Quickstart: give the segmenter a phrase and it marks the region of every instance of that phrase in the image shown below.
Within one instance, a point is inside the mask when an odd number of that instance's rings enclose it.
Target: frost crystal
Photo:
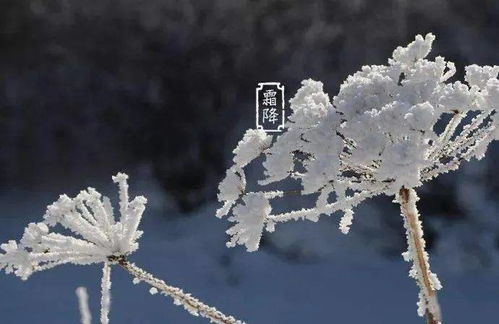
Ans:
[[[257,248],[264,229],[272,231],[277,223],[301,219],[316,221],[321,214],[330,215],[337,211],[343,212],[339,227],[343,233],[348,233],[353,220],[353,208],[365,199],[382,194],[394,196],[403,188],[412,189],[441,174],[458,168],[461,162],[483,157],[489,143],[499,137],[497,108],[499,104],[499,66],[466,66],[465,83],[448,81],[456,72],[455,65],[439,56],[432,60],[427,58],[436,36],[428,33],[425,37],[418,35],[407,47],[397,47],[386,65],[365,66],[344,81],[337,95],[331,99],[323,90],[323,83],[309,79],[302,82],[302,86],[290,101],[291,114],[286,125],[287,131],[269,140],[270,137],[251,129],[247,131],[236,149],[235,165],[228,170],[226,178],[220,185],[219,200],[225,204],[217,213],[219,217],[230,213],[232,206],[234,216],[228,219],[235,224],[228,232],[232,237],[227,246],[244,244],[250,252]],[[314,208],[306,208],[272,215],[269,200],[290,195],[316,195],[317,201]],[[260,180],[261,191],[250,192],[246,190],[243,167],[260,155],[264,156],[264,179]],[[272,184],[274,188],[281,184],[287,188],[293,181],[297,189],[289,191],[265,191],[264,186]],[[437,281],[432,279],[433,287],[437,289]],[[421,306],[428,310],[428,300]]]

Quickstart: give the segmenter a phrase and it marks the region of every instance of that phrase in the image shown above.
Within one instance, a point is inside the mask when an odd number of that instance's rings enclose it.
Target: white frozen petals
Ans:
[[[466,73],[465,74],[465,81],[471,86],[476,86],[482,89],[486,85],[489,79],[497,79],[499,71],[499,66],[483,66],[483,67],[473,64],[465,68]]]
[[[418,104],[411,107],[405,117],[410,127],[416,130],[424,131],[427,130],[431,130],[436,121],[437,117],[434,109],[432,105],[427,102],[423,102],[425,103]]]
[[[147,201],[145,197],[141,196],[137,196],[130,202],[127,210],[126,217],[122,217],[122,221],[121,223],[123,232],[120,234],[121,238],[121,251],[124,255],[137,249],[136,240],[140,235],[138,232],[138,227],[140,223]]]
[[[226,244],[231,247],[237,244],[241,245],[245,245],[248,251],[255,251],[258,249],[264,226],[266,221],[266,217],[271,213],[271,207],[269,201],[262,193],[253,193],[245,196],[243,199],[244,204],[237,205],[233,211],[234,215],[228,219],[236,224],[227,230],[227,234],[232,235],[231,240]]]
[[[417,35],[415,41],[411,42],[408,46],[404,47],[399,46],[394,50],[393,55],[393,59],[398,62],[408,65],[413,64],[419,60],[425,58],[429,53],[432,47],[432,44],[435,39],[435,35],[428,33],[424,38],[420,35]]]
[[[153,287],[149,289],[149,293],[152,295],[154,295],[158,293],[158,290],[154,287]]]
[[[243,167],[259,156],[270,144],[272,140],[272,136],[267,135],[265,131],[258,129],[248,129],[245,134],[242,140],[238,144],[233,153],[235,154],[233,159],[234,163],[240,167]]]
[[[310,100],[317,104],[322,104],[325,108],[329,103],[329,99],[327,95],[323,93],[323,82],[317,81],[310,79],[308,79],[301,82],[302,85],[295,95],[290,101],[291,109],[295,111],[301,109],[305,109],[309,106]]]
[[[440,107],[446,112],[461,111],[465,111],[469,110],[474,99],[474,93],[467,85],[460,82],[461,81],[456,81],[455,83],[446,85],[441,89],[439,101]]]
[[[486,84],[485,91],[486,89],[485,99],[491,109],[498,109],[499,107],[499,80],[497,79],[489,79]]]
[[[311,80],[313,79],[310,79],[302,81],[302,87],[297,92],[295,96],[290,100],[290,104],[293,114],[290,118],[296,128],[307,127],[311,124],[319,122],[321,118],[327,114],[328,109],[332,109],[328,95],[323,92],[323,86],[322,82]]]
[[[111,256],[127,255],[135,251],[138,247],[137,241],[142,232],[138,228],[147,200],[140,195],[129,202],[127,175],[119,172],[113,179],[119,185],[120,209],[120,219],[115,221],[109,199],[104,197],[93,188],[81,191],[75,198],[70,198],[66,195],[61,195],[57,201],[47,207],[43,222],[28,224],[19,243],[11,241],[0,246],[5,253],[0,255],[0,267],[7,272],[13,272],[21,278],[26,279],[34,272],[48,269],[61,264],[70,263],[82,265],[105,262]],[[54,231],[57,225],[70,230],[70,234],[60,234]]]

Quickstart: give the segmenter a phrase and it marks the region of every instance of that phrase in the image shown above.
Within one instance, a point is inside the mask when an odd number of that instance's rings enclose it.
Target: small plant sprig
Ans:
[[[397,47],[386,65],[363,66],[361,70],[347,78],[331,102],[321,82],[306,79],[290,103],[292,113],[286,125],[288,131],[274,138],[261,130],[248,129],[234,151],[234,165],[227,171],[226,178],[220,183],[218,199],[224,204],[217,212],[218,218],[233,212],[229,220],[235,224],[226,231],[231,237],[227,246],[245,245],[248,251],[257,251],[263,231],[274,232],[276,224],[294,220],[308,220],[316,222],[320,215],[330,215],[337,211],[344,212],[338,226],[347,235],[353,220],[353,208],[366,199],[382,194],[396,197],[395,202],[400,204],[407,235],[408,251],[403,255],[405,260],[414,262],[410,273],[420,288],[418,310],[420,316],[427,315],[428,323],[441,323],[441,315],[436,292],[442,287],[437,276],[431,272],[421,224],[416,206],[417,196],[413,189],[443,173],[457,169],[462,161],[483,157],[490,141],[499,138],[497,129],[499,98],[498,66],[466,66],[465,82],[447,82],[456,72],[455,65],[439,56],[432,60],[426,59],[435,38],[431,33],[423,37],[419,35],[406,47]],[[317,195],[315,207],[273,214],[270,201],[290,195]],[[260,180],[261,191],[247,191],[244,168],[263,154],[264,179]],[[302,185],[295,190],[265,190],[265,185],[282,184],[287,178]]]
[[[74,199],[64,195],[48,207],[42,222],[28,224],[19,243],[13,240],[0,245],[4,253],[0,253],[0,270],[17,275],[24,280],[28,279],[33,273],[53,268],[59,265],[70,263],[78,265],[87,265],[97,263],[103,263],[101,306],[100,320],[102,324],[109,324],[111,277],[111,266],[118,265],[134,277],[134,283],[144,282],[151,286],[150,294],[160,293],[173,299],[175,304],[183,306],[190,314],[207,318],[210,322],[222,324],[241,324],[245,323],[230,316],[225,315],[213,307],[206,305],[181,289],[174,287],[146,272],[128,260],[129,255],[139,248],[138,240],[144,233],[138,229],[147,199],[141,195],[129,200],[127,174],[119,173],[112,178],[119,188],[119,220],[115,219],[110,200],[92,188],[81,191]],[[82,323],[90,323],[90,314],[85,306],[86,292],[80,289],[78,295],[82,311]],[[58,226],[69,234],[61,234],[54,231]]]

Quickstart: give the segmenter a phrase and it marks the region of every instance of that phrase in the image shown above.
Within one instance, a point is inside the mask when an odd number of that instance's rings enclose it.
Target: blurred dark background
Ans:
[[[257,82],[278,81],[285,85],[288,100],[296,90],[301,80],[311,78],[323,81],[328,93],[333,97],[342,80],[365,64],[384,64],[395,47],[409,42],[419,33],[433,32],[437,37],[432,54],[442,55],[457,64],[459,78],[467,64],[493,65],[499,62],[499,2],[490,0],[431,1],[385,0],[289,1],[199,0],[195,1],[145,0],[0,0],[0,192],[10,214],[3,217],[11,219],[25,211],[21,205],[31,201],[27,194],[40,200],[35,211],[12,228],[12,233],[21,233],[25,219],[33,221],[42,214],[44,207],[60,193],[106,182],[115,171],[124,170],[146,183],[155,182],[158,199],[164,199],[166,212],[157,217],[184,219],[205,213],[210,222],[221,223],[213,217],[218,183],[230,162],[232,150],[245,129],[254,126],[254,95]],[[485,160],[467,164],[457,172],[441,177],[420,189],[421,207],[431,251],[445,268],[467,272],[493,273],[499,267],[499,178],[496,168],[499,158],[498,145],[492,145]],[[405,245],[398,209],[386,197],[373,200],[360,214],[352,229],[361,245],[368,243],[376,257],[398,261]],[[304,232],[301,224],[264,238],[264,252],[288,264],[315,264],[329,253],[320,248],[334,243],[330,232],[322,229],[337,220],[327,220]],[[229,268],[235,253],[223,251],[223,224],[218,224],[220,233],[220,263]],[[237,286],[236,271],[228,282]],[[10,238],[6,229],[0,238],[4,241]]]

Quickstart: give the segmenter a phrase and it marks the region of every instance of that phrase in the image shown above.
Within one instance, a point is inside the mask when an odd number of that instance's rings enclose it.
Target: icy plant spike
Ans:
[[[25,281],[35,272],[50,269],[59,265],[69,263],[78,265],[103,264],[103,272],[101,286],[101,309],[100,320],[102,324],[108,324],[111,298],[111,269],[113,265],[119,265],[139,280],[143,280],[163,293],[173,298],[176,305],[181,305],[193,315],[204,317],[215,323],[226,324],[242,324],[243,322],[223,314],[214,308],[206,305],[178,288],[169,286],[127,261],[128,256],[139,248],[138,240],[144,233],[138,229],[147,200],[144,196],[138,196],[130,200],[128,190],[128,176],[122,172],[111,178],[119,186],[119,219],[115,218],[110,200],[92,188],[81,191],[74,199],[62,194],[56,202],[48,206],[42,222],[28,224],[20,241],[12,240],[0,245],[4,253],[0,253],[0,269],[8,273],[13,273]],[[81,307],[86,295],[80,289],[78,293]],[[89,315],[82,310],[82,322],[89,321]],[[69,234],[56,233],[58,228],[66,229]]]
[[[483,157],[489,143],[499,137],[497,129],[499,118],[496,112],[499,102],[499,66],[482,66],[473,65],[465,67],[465,83],[460,81],[449,82],[456,72],[455,65],[439,56],[432,60],[427,58],[435,38],[432,33],[425,36],[418,35],[407,47],[397,47],[386,65],[365,66],[345,80],[332,100],[323,90],[323,83],[312,80],[304,80],[301,87],[290,101],[291,115],[286,125],[287,131],[275,137],[258,130],[248,129],[234,151],[234,165],[228,169],[225,179],[220,183],[218,199],[224,205],[216,212],[219,218],[231,213],[229,219],[233,224],[227,232],[231,237],[227,246],[245,245],[248,251],[257,251],[263,231],[273,232],[278,223],[294,220],[318,220],[320,215],[330,215],[337,211],[344,213],[338,225],[343,233],[348,233],[353,222],[353,208],[366,199],[379,195],[397,196],[407,228],[409,251],[425,256],[425,263],[410,254],[407,258],[415,263],[410,275],[417,279],[421,289],[419,307],[421,315],[429,311],[434,321],[441,317],[435,306],[437,285],[430,290],[427,280],[421,281],[429,270],[425,251],[417,213],[405,213],[407,204],[415,202],[413,189],[441,174],[458,168],[461,162]],[[282,198],[290,194],[316,196],[316,206],[276,214],[272,212],[272,200]],[[263,154],[264,177],[257,183],[262,188],[251,192],[247,190],[244,167]],[[275,190],[281,183],[287,190],[290,181],[297,184],[293,191]],[[411,200],[407,202],[399,196],[402,189],[410,191]],[[266,190],[266,186],[271,184],[274,190]]]

